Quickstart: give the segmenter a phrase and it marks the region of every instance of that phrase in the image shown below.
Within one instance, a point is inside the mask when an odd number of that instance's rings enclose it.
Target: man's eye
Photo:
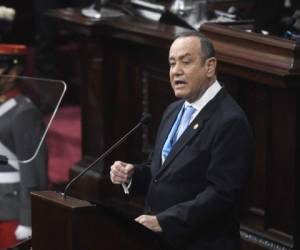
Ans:
[[[186,65],[190,63],[190,61],[183,61],[183,65],[184,64]]]
[[[175,62],[170,62],[169,64],[171,67],[175,65]]]

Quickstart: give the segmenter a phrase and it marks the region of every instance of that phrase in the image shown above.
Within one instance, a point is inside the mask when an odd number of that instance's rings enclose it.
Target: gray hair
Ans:
[[[211,41],[203,34],[199,32],[193,31],[189,31],[187,32],[181,33],[176,36],[174,40],[175,40],[179,38],[190,37],[194,37],[198,38],[201,44],[201,50],[202,54],[204,57],[204,61],[209,58],[214,57],[215,57],[215,50],[213,45]]]

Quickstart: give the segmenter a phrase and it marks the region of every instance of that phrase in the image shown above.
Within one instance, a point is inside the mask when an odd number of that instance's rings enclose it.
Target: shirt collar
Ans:
[[[206,106],[209,101],[215,97],[217,93],[221,90],[222,87],[218,81],[216,80],[198,99],[191,103],[190,103],[187,101],[184,102],[184,106],[185,108],[188,104],[189,105],[193,106],[196,110],[196,111],[193,115],[192,119],[195,118],[198,113]]]

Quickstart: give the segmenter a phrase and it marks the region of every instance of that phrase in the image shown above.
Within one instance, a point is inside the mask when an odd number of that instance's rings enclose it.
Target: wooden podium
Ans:
[[[156,249],[155,244],[159,240],[158,236],[134,221],[135,214],[130,207],[120,203],[109,201],[96,205],[89,202],[70,197],[64,198],[62,194],[52,191],[41,191],[32,193],[32,228],[33,232],[32,241],[32,248],[36,250],[96,250],[103,249],[108,250],[112,249],[115,250],[119,249],[126,250]]]

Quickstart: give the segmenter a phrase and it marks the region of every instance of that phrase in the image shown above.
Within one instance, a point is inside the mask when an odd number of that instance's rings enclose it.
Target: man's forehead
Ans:
[[[169,57],[181,57],[189,55],[193,55],[196,53],[198,54],[200,50],[201,44],[198,38],[194,37],[179,37],[181,38],[177,38],[172,44],[169,51]]]

